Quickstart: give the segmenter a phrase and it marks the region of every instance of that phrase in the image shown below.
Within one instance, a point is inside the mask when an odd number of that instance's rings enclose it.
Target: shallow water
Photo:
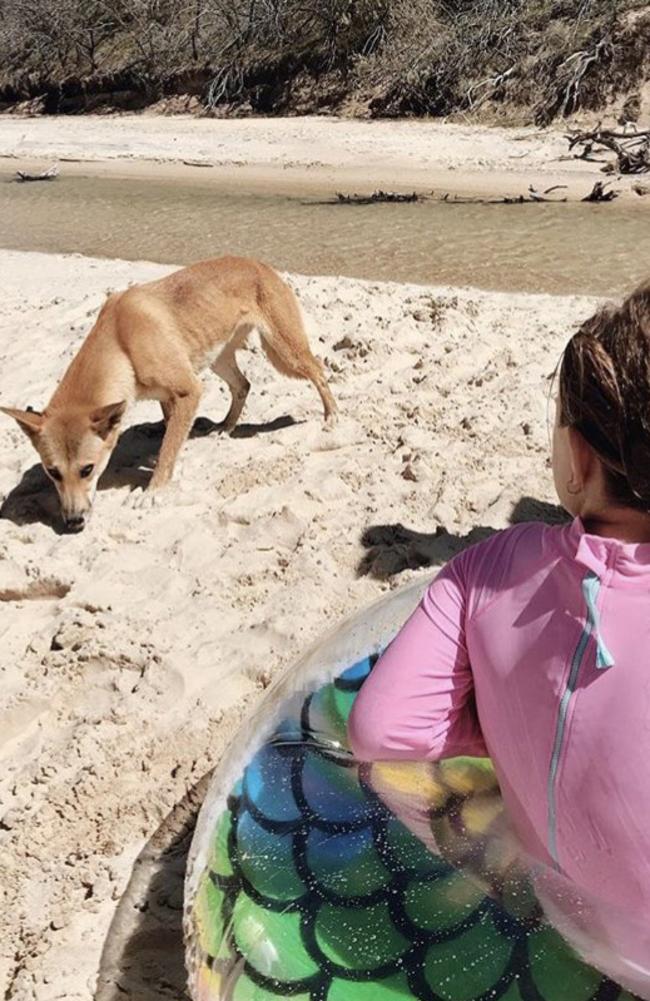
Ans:
[[[314,199],[226,192],[210,182],[84,177],[62,177],[51,183],[14,184],[5,173],[0,184],[0,244],[7,248],[182,263],[226,253],[259,256],[281,269],[308,274],[339,274],[368,279],[431,284],[470,285],[497,290],[616,295],[647,277],[650,270],[650,214],[633,204],[588,205],[579,203],[512,206],[438,203],[356,206],[320,204]]]

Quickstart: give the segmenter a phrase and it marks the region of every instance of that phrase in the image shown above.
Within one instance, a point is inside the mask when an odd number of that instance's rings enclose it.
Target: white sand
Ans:
[[[19,118],[0,115],[0,157],[9,158],[8,167],[27,168],[62,159],[65,172],[144,173],[155,163],[160,177],[161,171],[225,183],[280,190],[370,190],[375,188],[503,195],[526,194],[530,183],[539,191],[556,184],[565,184],[568,198],[585,197],[596,181],[605,179],[598,164],[567,158],[566,124],[542,130],[532,126],[524,128],[492,128],[427,121],[364,121],[323,117],[223,120],[182,116],[166,117],[140,115]],[[615,188],[641,206],[650,201],[629,192],[635,178],[615,178]],[[206,165],[184,167],[183,161]]]
[[[268,681],[326,628],[411,576],[422,552],[438,564],[455,549],[459,536],[484,526],[505,526],[517,504],[519,518],[539,509],[521,499],[553,500],[547,464],[547,379],[573,326],[593,309],[594,301],[372,284],[333,278],[295,278],[316,350],[326,361],[342,416],[334,433],[321,430],[319,402],[311,386],[278,377],[257,350],[242,357],[254,385],[244,420],[258,426],[290,414],[299,423],[232,439],[213,435],[188,442],[177,472],[178,485],[162,508],[140,513],[124,504],[155,440],[142,433],[131,446],[131,465],[118,469],[98,495],[91,525],[79,536],[61,536],[37,518],[57,510],[28,441],[8,418],[0,421],[0,498],[14,520],[0,520],[0,690],[0,868],[5,899],[0,914],[0,983],[16,1001],[91,998],[108,929],[138,854],[169,812],[218,759],[242,712],[258,701]],[[42,406],[86,332],[107,290],[168,272],[163,266],[0,251],[3,291],[0,312],[1,399],[4,404]],[[166,967],[177,944],[178,901],[164,880],[148,901],[171,930],[138,942],[138,975],[151,983],[151,994],[132,989],[132,974],[120,973],[117,992],[110,963],[101,998],[176,997]],[[452,534],[406,546],[393,536],[375,553],[374,570],[394,574],[390,583],[356,575],[365,527],[399,522],[428,534],[441,524]],[[200,412],[218,421],[226,410],[226,392],[210,375]],[[160,420],[156,405],[143,405],[128,416],[131,424]],[[13,492],[26,474],[31,485],[18,497]]]

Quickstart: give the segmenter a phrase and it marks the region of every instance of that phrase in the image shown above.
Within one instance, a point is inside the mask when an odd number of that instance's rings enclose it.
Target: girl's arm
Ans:
[[[349,739],[354,754],[360,760],[432,760],[463,755],[480,756],[487,755],[476,712],[472,674],[465,643],[465,622],[466,606],[462,555],[446,566],[428,588],[420,605],[382,656],[356,698],[349,722]]]

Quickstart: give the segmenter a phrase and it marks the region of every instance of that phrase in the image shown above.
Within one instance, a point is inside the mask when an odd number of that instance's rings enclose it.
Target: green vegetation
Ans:
[[[541,124],[579,109],[595,110],[644,83],[650,63],[650,4],[636,0],[1,0],[0,23],[0,101],[5,105],[30,99],[47,112],[93,110],[99,107],[141,107],[173,94],[193,94],[214,113],[272,113],[339,112],[373,116],[444,115],[461,112],[505,119],[533,119]]]

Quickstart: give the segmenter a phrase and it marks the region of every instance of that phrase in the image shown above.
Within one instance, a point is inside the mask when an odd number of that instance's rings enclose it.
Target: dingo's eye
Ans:
[[[89,477],[92,473],[95,465],[90,464],[85,466],[80,469],[80,477],[85,479]]]
[[[55,467],[51,467],[46,470],[48,474],[54,481],[61,482],[62,478],[60,471]]]

